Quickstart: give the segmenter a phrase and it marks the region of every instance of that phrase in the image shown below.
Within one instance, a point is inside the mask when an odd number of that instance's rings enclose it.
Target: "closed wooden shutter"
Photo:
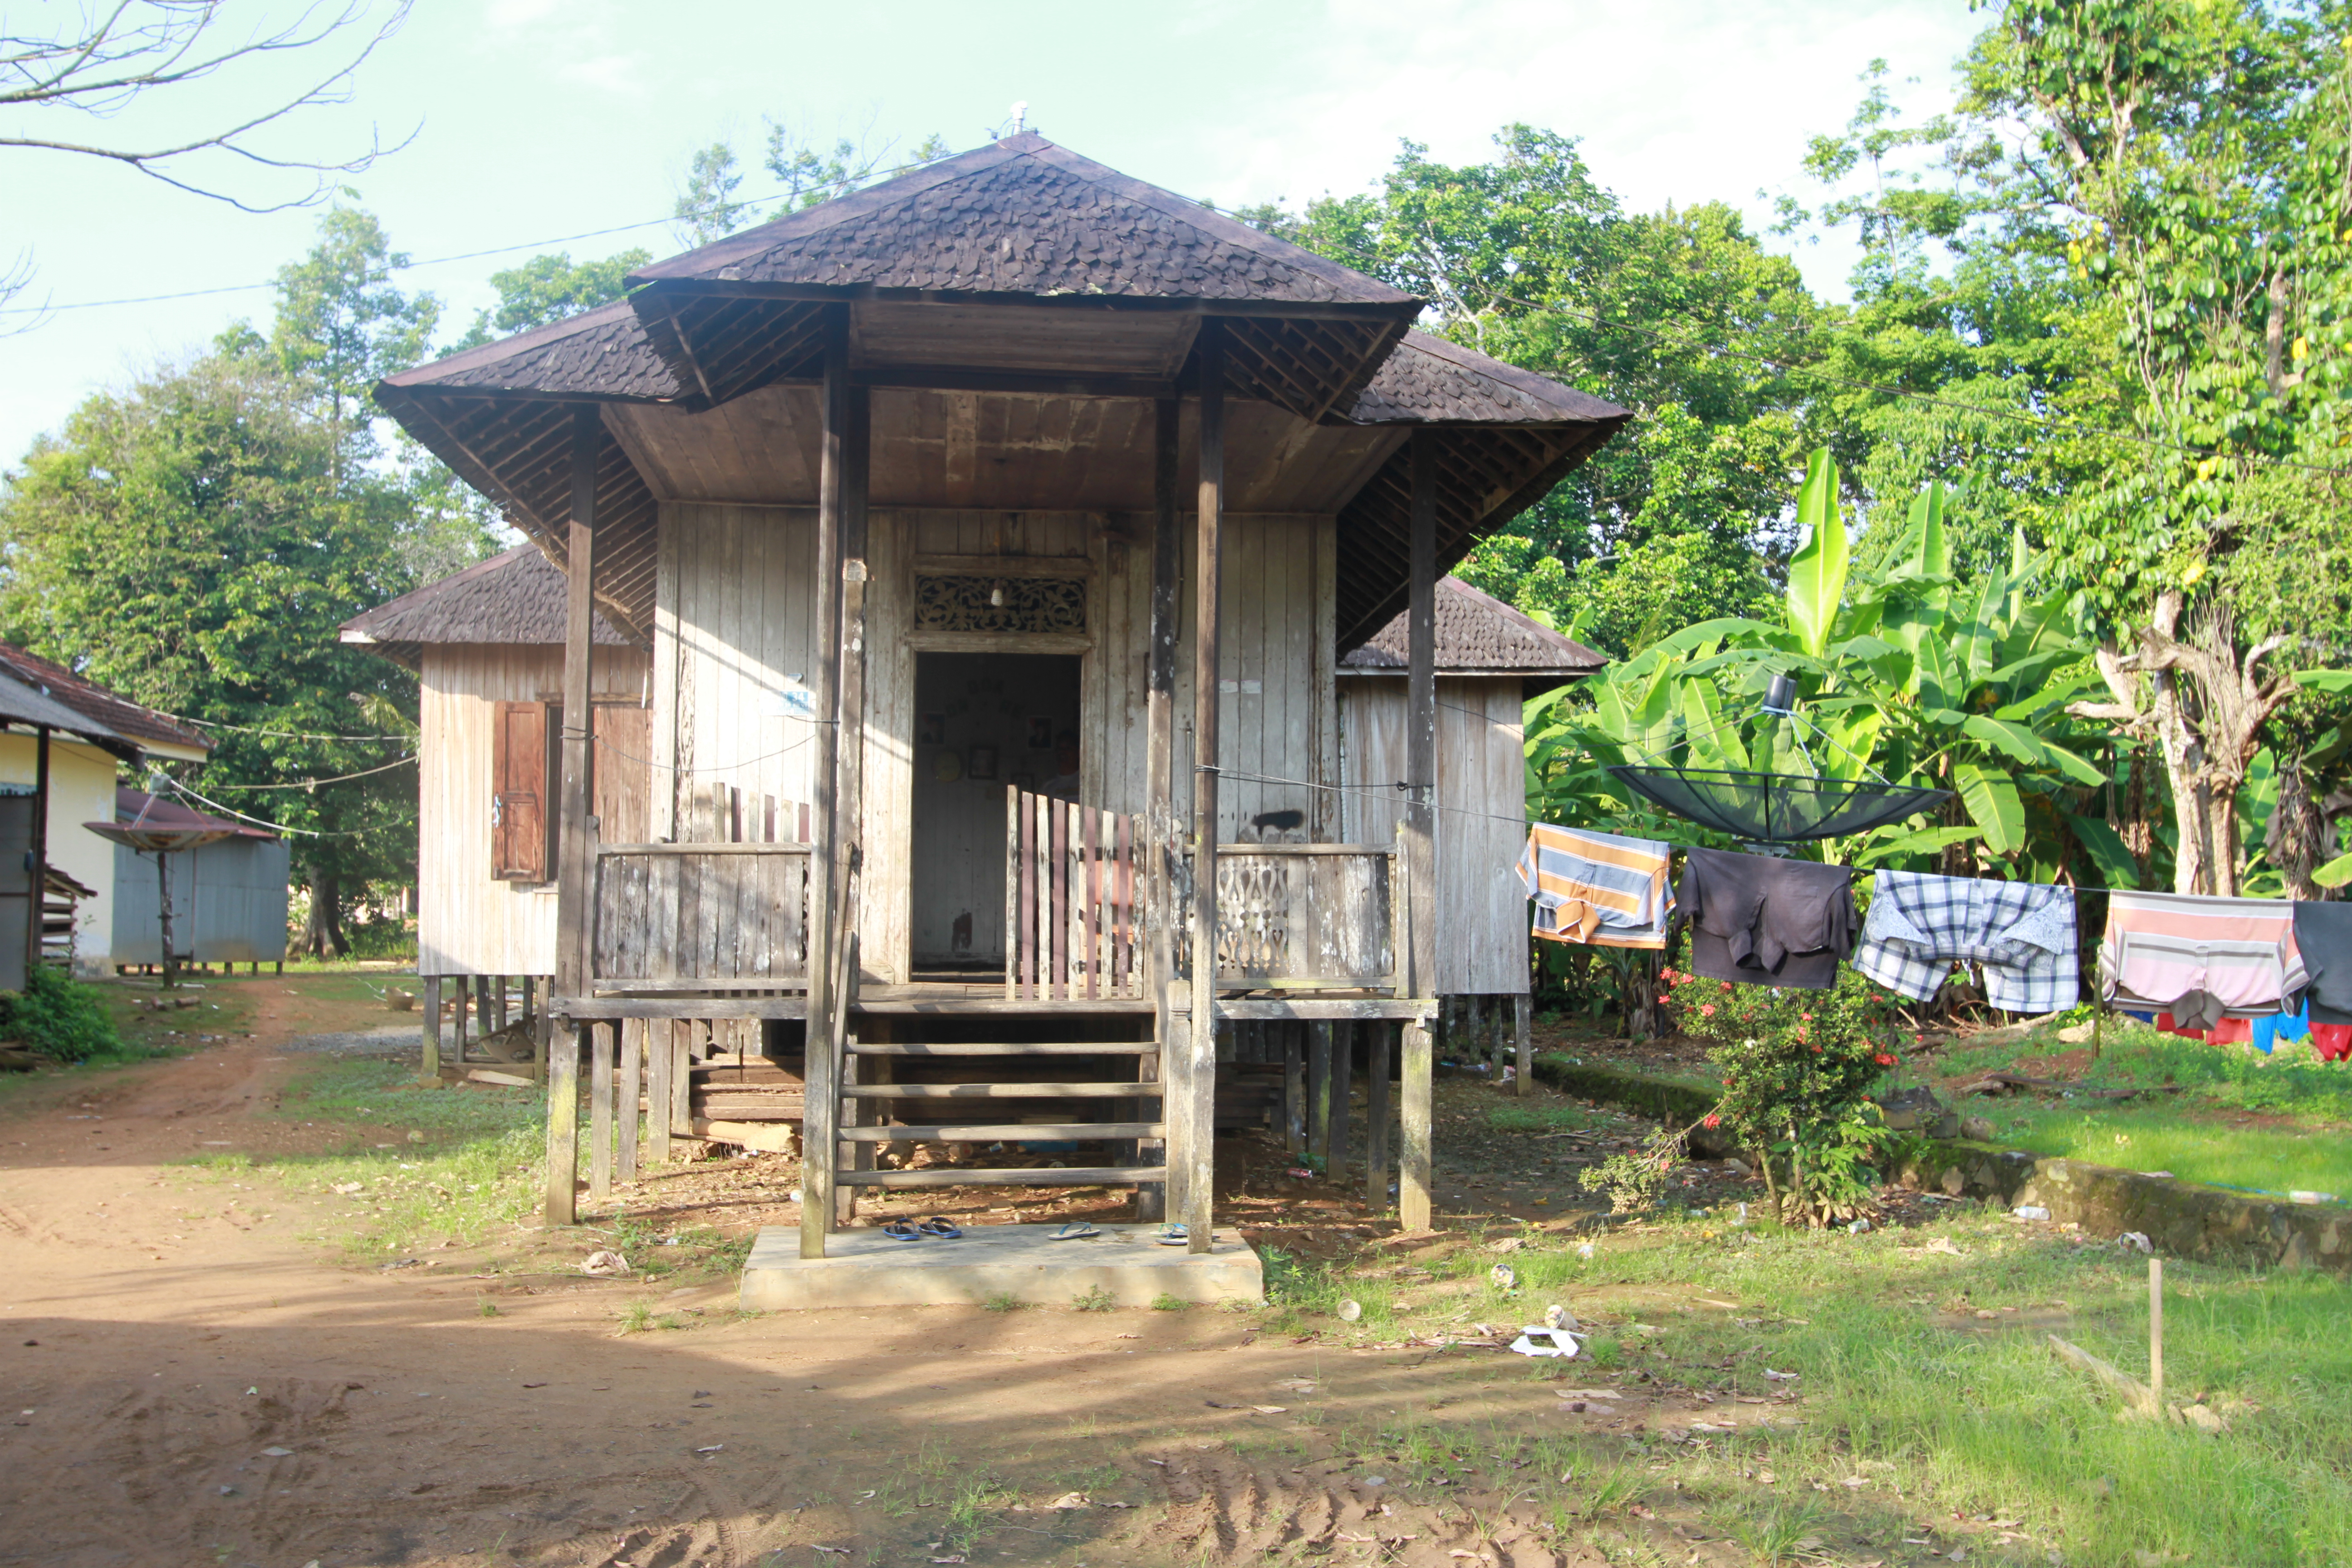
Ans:
[[[494,731],[492,847],[494,879],[544,882],[550,876],[550,829],[549,708],[544,702],[499,702]]]

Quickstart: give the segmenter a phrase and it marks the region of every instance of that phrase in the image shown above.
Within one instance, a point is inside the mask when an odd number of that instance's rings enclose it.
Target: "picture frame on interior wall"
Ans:
[[[998,752],[995,746],[983,744],[971,746],[966,761],[966,776],[975,781],[994,782],[998,775]]]
[[[945,712],[927,712],[921,716],[919,726],[917,744],[934,746],[945,744],[948,716]]]
[[[1027,720],[1027,749],[1033,752],[1046,752],[1054,749],[1055,722],[1052,715],[1030,715]]]

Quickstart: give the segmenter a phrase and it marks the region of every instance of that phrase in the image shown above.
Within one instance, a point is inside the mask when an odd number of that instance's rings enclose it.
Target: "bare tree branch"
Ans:
[[[279,156],[252,143],[254,134],[305,110],[348,103],[354,73],[406,19],[412,0],[393,0],[384,20],[370,28],[373,0],[310,5],[285,26],[237,41],[221,37],[226,0],[118,0],[108,9],[81,8],[75,23],[48,36],[0,34],[0,113],[74,113],[100,121],[114,118],[150,94],[343,43],[347,47],[326,73],[298,91],[260,95],[264,109],[185,136],[142,146],[52,133],[46,125],[0,119],[0,148],[65,153],[121,163],[177,189],[256,214],[317,203],[346,176],[365,170],[385,153],[407,145],[415,132],[389,149],[372,132],[365,151],[341,160]],[[308,188],[281,199],[257,199],[194,171],[168,165],[211,153],[267,171],[306,173]]]

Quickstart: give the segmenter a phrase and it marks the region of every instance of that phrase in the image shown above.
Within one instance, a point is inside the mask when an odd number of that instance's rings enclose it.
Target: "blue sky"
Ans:
[[[1496,127],[1518,119],[1580,138],[1596,175],[1636,208],[1724,198],[1764,216],[1759,188],[1793,188],[1806,139],[1845,123],[1871,58],[1889,60],[1905,102],[1928,113],[1947,101],[1951,65],[1986,18],[1961,0],[1651,0],[1632,6],[1578,0],[1201,0],[1180,9],[1100,5],[810,5],[783,0],[419,0],[415,15],[359,74],[354,103],[310,114],[279,144],[338,152],[363,144],[371,124],[414,142],[352,182],[399,247],[421,259],[519,245],[513,255],[415,268],[404,281],[444,296],[450,337],[488,300],[487,274],[556,237],[663,216],[693,148],[730,134],[755,166],[767,116],[825,139],[840,132],[910,143],[935,131],[959,150],[976,144],[1023,99],[1034,131],[1137,177],[1225,205],[1365,188],[1408,136],[1456,163],[1482,157]],[[308,244],[315,213],[250,216],[84,158],[5,152],[0,258],[29,252],[37,279],[18,301],[57,305],[263,282]],[[267,315],[266,289],[140,305],[58,310],[0,344],[0,464],[11,463],[87,394],[199,345],[237,315]],[[1838,294],[1850,256],[1834,242],[1796,249],[1815,288]],[[576,257],[642,243],[659,255],[678,247],[658,222],[629,234],[571,244]],[[99,135],[193,124],[196,102],[133,112]],[[240,27],[271,6],[231,7]]]

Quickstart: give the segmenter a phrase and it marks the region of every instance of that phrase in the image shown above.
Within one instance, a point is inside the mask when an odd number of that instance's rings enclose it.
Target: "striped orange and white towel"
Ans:
[[[1675,907],[1668,844],[1549,825],[1534,825],[1517,870],[1537,905],[1534,935],[1568,943],[1656,950],[1664,948],[1668,920]]]
[[[2269,1016],[2290,1009],[2290,1001],[2308,982],[2296,942],[2292,902],[2275,900],[2235,899],[2117,890],[2109,895],[2107,924],[2098,957],[2103,995],[2116,1006],[2208,1017],[2207,1028],[2224,1016]]]

